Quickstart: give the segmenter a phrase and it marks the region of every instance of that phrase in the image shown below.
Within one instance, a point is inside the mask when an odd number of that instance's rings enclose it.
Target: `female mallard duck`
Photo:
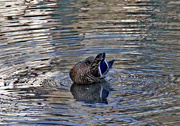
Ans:
[[[70,77],[75,84],[89,84],[97,82],[100,82],[103,78],[104,80],[105,76],[108,72],[111,67],[112,69],[112,66],[115,60],[114,60],[107,62],[106,63],[105,57],[105,53],[99,53],[95,58],[92,56],[87,58],[83,61],[77,63],[70,71]]]

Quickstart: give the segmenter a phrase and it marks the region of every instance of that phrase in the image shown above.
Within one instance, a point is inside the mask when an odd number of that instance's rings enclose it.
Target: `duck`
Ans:
[[[105,76],[109,71],[112,67],[115,60],[112,60],[107,62],[105,59],[106,55],[104,51],[103,53],[99,53],[96,57],[91,56],[86,58],[86,59],[75,64],[71,70],[70,69],[69,75],[72,81],[76,84],[90,84],[99,82],[105,78]]]

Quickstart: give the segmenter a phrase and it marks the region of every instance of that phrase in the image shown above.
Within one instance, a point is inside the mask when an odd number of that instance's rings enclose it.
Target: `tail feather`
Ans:
[[[115,60],[110,61],[108,62],[109,68],[110,69],[111,69]]]

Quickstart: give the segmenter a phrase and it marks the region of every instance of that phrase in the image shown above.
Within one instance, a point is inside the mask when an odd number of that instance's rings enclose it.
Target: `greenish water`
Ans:
[[[180,33],[179,8],[180,2],[169,0],[162,1],[142,0],[144,1],[132,0],[125,1],[121,0],[78,0],[62,0],[22,1],[0,1],[0,101],[1,105],[0,114],[0,125],[117,125],[148,125],[152,126],[157,125],[180,125],[180,57],[180,44],[179,37]],[[73,85],[69,77],[69,71],[73,65],[89,56],[94,56],[101,52],[106,52],[108,60],[116,59],[113,69],[108,74],[105,82],[95,85],[79,86]]]

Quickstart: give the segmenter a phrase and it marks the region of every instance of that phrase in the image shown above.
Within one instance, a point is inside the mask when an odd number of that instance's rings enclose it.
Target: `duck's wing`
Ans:
[[[105,59],[104,62],[98,67],[100,75],[101,76],[102,76],[108,73],[109,69],[111,69],[113,64],[115,60],[109,61],[108,63]]]
[[[91,64],[90,72],[93,76],[97,77],[101,77],[99,71],[99,66],[104,62],[105,58],[105,53],[99,53],[94,59],[94,60]]]

